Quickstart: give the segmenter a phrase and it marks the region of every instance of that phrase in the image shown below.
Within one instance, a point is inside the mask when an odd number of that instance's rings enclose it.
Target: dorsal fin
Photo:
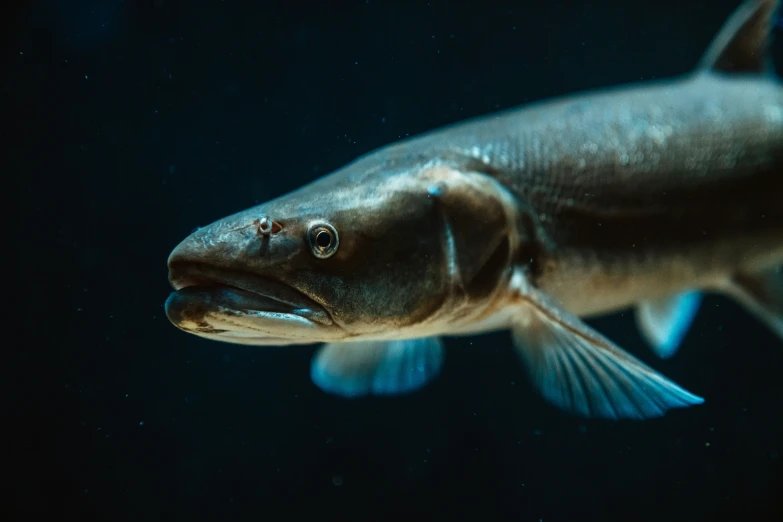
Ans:
[[[720,72],[743,73],[770,73],[772,68],[768,53],[774,21],[780,0],[746,0],[732,14],[715,37],[699,63],[699,70],[710,70]]]

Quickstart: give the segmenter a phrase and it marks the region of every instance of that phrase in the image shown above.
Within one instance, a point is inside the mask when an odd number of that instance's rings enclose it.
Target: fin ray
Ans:
[[[423,387],[440,373],[444,357],[444,350],[442,342],[439,338],[431,338],[382,341],[366,341],[335,343],[328,343],[319,348],[311,362],[311,379],[320,388],[326,392],[347,397],[358,397],[368,395],[395,395],[408,393]]]
[[[783,265],[779,265],[756,273],[739,273],[729,280],[723,291],[743,306],[752,314],[769,327],[779,338],[783,341]]]
[[[775,15],[778,9],[779,0],[747,0],[734,11],[714,38],[707,50],[703,55],[698,68],[702,70],[709,70],[723,72],[765,73],[773,71],[768,52]]]
[[[577,318],[561,309],[544,294],[527,283],[523,276],[516,274],[513,283],[518,293],[519,312],[512,326],[514,344],[526,367],[533,383],[547,401],[560,408],[580,416],[611,419],[643,419],[660,417],[673,408],[685,407],[703,403],[702,398],[687,391],[621,349]]]
[[[669,297],[652,301],[644,301],[638,304],[635,315],[638,327],[642,335],[657,355],[662,358],[671,358],[679,348],[699,309],[703,295],[696,291],[688,291]]]

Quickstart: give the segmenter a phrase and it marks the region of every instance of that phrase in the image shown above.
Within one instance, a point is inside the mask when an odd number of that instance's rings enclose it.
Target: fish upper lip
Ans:
[[[270,299],[290,307],[290,311],[319,323],[329,325],[333,324],[333,320],[324,307],[297,289],[268,277],[240,271],[219,268],[196,262],[178,262],[169,265],[169,280],[172,287],[177,291],[190,287],[213,287],[234,289],[245,294],[253,294],[265,299]]]

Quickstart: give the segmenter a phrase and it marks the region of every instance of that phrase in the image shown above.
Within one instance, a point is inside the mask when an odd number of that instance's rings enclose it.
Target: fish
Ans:
[[[615,86],[540,101],[442,127],[383,146],[295,190],[197,229],[170,251],[167,274],[173,290],[164,304],[169,321],[185,332],[211,340],[257,346],[317,345],[309,367],[311,380],[322,392],[341,397],[393,396],[416,392],[434,381],[444,368],[445,338],[507,330],[532,389],[553,408],[582,418],[645,420],[704,403],[704,398],[678,385],[586,323],[591,318],[631,308],[643,338],[661,359],[677,353],[706,293],[729,296],[783,340],[783,87],[770,62],[770,46],[779,0],[745,0],[727,19],[694,69],[679,77]]]

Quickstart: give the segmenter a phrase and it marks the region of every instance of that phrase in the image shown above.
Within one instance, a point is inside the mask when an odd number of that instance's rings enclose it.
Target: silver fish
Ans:
[[[771,69],[768,51],[778,0],[746,0],[719,31],[696,69],[682,78],[619,87],[542,102],[446,127],[383,147],[294,192],[220,220],[191,234],[174,249],[168,260],[170,282],[175,290],[166,301],[167,318],[180,329],[209,339],[253,345],[322,344],[311,363],[311,379],[323,390],[348,397],[412,392],[439,375],[444,357],[442,337],[508,329],[533,385],[551,404],[577,415],[611,419],[659,417],[672,408],[701,404],[703,399],[665,378],[586,324],[582,319],[634,306],[641,332],[661,357],[673,356],[697,311],[704,291],[732,296],[783,339],[783,86]]]

